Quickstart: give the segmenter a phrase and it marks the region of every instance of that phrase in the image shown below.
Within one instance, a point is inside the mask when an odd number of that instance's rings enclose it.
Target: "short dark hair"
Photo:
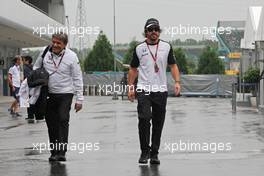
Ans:
[[[18,60],[22,58],[21,57],[20,55],[16,55],[14,59],[13,60],[14,63],[17,63]]]
[[[67,34],[66,34],[62,32],[57,32],[59,33],[54,33],[52,36],[52,38],[56,38],[60,40],[61,40],[66,46],[68,42],[68,38]]]
[[[24,60],[29,62],[29,64],[33,64],[32,63],[33,60],[31,56],[27,55],[28,56],[24,56]]]

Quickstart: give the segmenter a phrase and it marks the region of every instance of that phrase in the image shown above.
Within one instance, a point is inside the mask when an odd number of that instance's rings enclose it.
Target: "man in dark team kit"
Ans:
[[[129,86],[128,95],[129,100],[133,101],[135,97],[135,90],[133,85],[136,77],[138,76],[137,90],[138,108],[137,106],[139,123],[138,124],[141,153],[138,163],[147,164],[150,157],[150,164],[161,164],[158,156],[162,131],[165,118],[167,98],[167,85],[166,70],[169,65],[172,76],[175,82],[175,94],[179,95],[181,87],[180,84],[180,74],[173,55],[173,50],[170,44],[164,41],[159,39],[161,29],[158,20],[152,18],[147,20],[144,29],[146,40],[136,46],[130,66],[128,81]],[[150,144],[150,129],[151,125],[150,121],[152,121],[152,126],[151,147]]]

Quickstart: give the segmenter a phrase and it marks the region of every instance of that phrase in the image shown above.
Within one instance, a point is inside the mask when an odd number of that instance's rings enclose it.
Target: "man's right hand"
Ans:
[[[129,90],[128,94],[128,98],[132,103],[134,101],[135,97],[135,91],[133,90]]]
[[[75,111],[76,113],[82,109],[82,104],[75,103]]]

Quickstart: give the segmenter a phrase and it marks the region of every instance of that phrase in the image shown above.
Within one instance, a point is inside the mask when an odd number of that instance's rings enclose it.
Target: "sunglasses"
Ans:
[[[147,28],[148,33],[149,32],[154,32],[152,31],[159,32],[160,32],[160,27],[154,26],[156,27],[151,27]]]

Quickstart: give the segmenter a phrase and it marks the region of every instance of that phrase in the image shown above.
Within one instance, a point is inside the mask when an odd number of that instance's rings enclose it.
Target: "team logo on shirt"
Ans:
[[[148,55],[148,51],[147,48],[143,48],[142,51],[142,57]]]
[[[48,64],[53,64],[53,62],[48,60],[48,61],[45,62]]]

